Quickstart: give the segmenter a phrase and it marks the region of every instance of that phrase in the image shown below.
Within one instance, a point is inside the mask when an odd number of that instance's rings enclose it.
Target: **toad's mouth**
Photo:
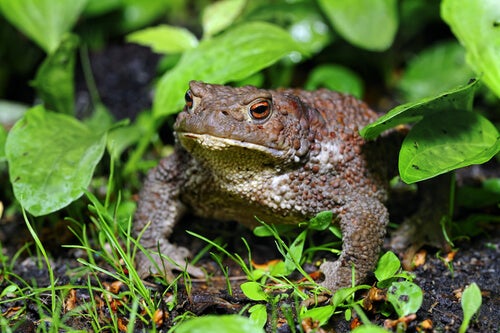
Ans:
[[[182,146],[191,152],[196,149],[194,145],[198,145],[208,151],[218,151],[236,149],[242,149],[250,151],[263,153],[277,158],[283,158],[286,154],[285,150],[270,147],[234,139],[220,137],[207,134],[202,134],[190,132],[181,132],[177,131],[176,134]]]

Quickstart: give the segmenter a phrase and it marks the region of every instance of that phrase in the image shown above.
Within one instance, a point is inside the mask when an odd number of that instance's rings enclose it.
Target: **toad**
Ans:
[[[192,81],[185,97],[185,107],[178,116],[174,126],[176,140],[175,151],[149,172],[141,193],[134,225],[134,231],[144,248],[151,251],[155,265],[142,253],[138,255],[137,266],[142,277],[161,268],[169,276],[172,268],[186,268],[197,277],[201,272],[198,268],[186,265],[187,249],[176,246],[169,238],[176,223],[188,212],[209,219],[239,222],[251,228],[259,224],[255,217],[268,223],[279,224],[298,224],[325,210],[332,211],[343,235],[342,253],[337,260],[324,262],[320,268],[325,277],[322,284],[332,291],[351,285],[353,267],[356,282],[361,282],[375,267],[389,218],[384,202],[386,198],[387,174],[385,167],[387,157],[382,145],[361,139],[358,131],[378,116],[362,102],[353,97],[328,90],[306,91],[298,89],[266,90],[248,86],[238,88]],[[162,261],[157,252],[172,259]]]

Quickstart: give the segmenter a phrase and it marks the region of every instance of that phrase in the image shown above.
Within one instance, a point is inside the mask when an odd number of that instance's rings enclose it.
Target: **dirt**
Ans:
[[[408,332],[418,332],[417,326],[426,320],[432,321],[430,332],[457,332],[463,317],[460,302],[460,293],[469,283],[476,282],[482,291],[483,300],[481,310],[472,322],[468,332],[498,332],[500,325],[500,281],[498,277],[500,272],[500,232],[496,225],[484,225],[479,236],[456,243],[458,251],[451,262],[452,269],[439,257],[436,249],[427,249],[426,262],[415,270],[416,277],[415,282],[424,292],[424,300],[415,320],[410,321]],[[128,117],[151,105],[150,83],[154,75],[157,57],[146,52],[140,47],[127,46],[125,50],[113,46],[109,51],[93,54],[91,59],[101,97],[118,118]],[[229,268],[232,284],[231,292],[227,289],[226,281],[216,263],[207,256],[200,264],[215,276],[208,281],[193,281],[193,288],[189,294],[181,283],[178,292],[178,305],[169,312],[164,302],[160,302],[164,315],[158,327],[166,332],[175,318],[189,311],[197,315],[210,314],[239,313],[245,306],[257,303],[247,299],[240,291],[239,284],[246,281],[240,268],[230,260],[223,261]],[[279,257],[272,240],[257,239],[247,230],[234,224],[207,224],[194,223],[178,227],[176,239],[189,245],[194,249],[203,248],[203,243],[185,234],[184,228],[196,231],[212,239],[220,235],[229,247],[244,256],[246,252],[235,233],[247,239],[252,247],[252,253],[256,261],[263,262]],[[79,265],[75,259],[82,254],[77,251],[55,246],[52,239],[45,244],[51,244],[51,252],[54,256],[53,269],[58,285],[72,284],[86,286],[89,278],[97,286],[97,278],[109,286],[116,282],[103,275],[75,277],[75,270]],[[11,258],[30,238],[22,219],[18,217],[0,222],[0,238],[3,254]],[[25,281],[40,287],[49,285],[48,273],[33,255],[19,258],[12,271]],[[28,302],[26,311],[19,320],[18,332],[35,332],[40,322],[39,310],[35,302]],[[278,303],[276,317],[268,323],[267,331],[293,332],[286,321],[282,309],[284,304],[294,309],[296,303],[293,299]],[[65,223],[61,222],[54,225],[44,224],[41,234],[50,235],[57,234],[57,238],[63,245],[73,241]],[[72,302],[79,305],[88,304],[92,297],[84,288],[66,297],[66,306]],[[333,317],[329,332],[348,332],[351,324],[341,314]],[[73,317],[68,322],[73,328],[90,330],[88,320],[82,317]],[[22,301],[0,304],[0,312],[5,316],[18,306],[26,305]],[[146,284],[155,292],[157,302],[161,299],[166,286],[150,281]],[[109,320],[109,309],[97,303],[103,321]],[[382,325],[385,319],[382,315],[369,313],[369,317],[375,323]],[[80,83],[79,99],[85,109],[85,100],[88,96]],[[0,273],[0,293],[9,283]],[[50,296],[43,296],[40,300],[50,307]],[[140,323],[136,327],[137,331],[146,330]],[[308,270],[312,272],[317,268],[309,265]],[[119,61],[110,61],[114,57],[119,57]],[[100,299],[100,295],[94,295],[94,299]],[[163,300],[169,296],[167,291]]]

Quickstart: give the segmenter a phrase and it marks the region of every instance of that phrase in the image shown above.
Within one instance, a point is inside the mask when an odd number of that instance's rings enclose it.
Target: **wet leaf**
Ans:
[[[338,33],[349,42],[359,47],[374,51],[382,51],[387,49],[391,46],[398,28],[397,0],[380,0],[376,1],[368,0],[330,1],[332,0],[320,0],[319,4]]]

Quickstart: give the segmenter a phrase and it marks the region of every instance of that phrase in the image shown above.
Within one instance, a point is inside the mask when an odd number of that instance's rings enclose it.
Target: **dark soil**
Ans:
[[[427,249],[427,257],[424,264],[415,270],[416,277],[415,282],[424,290],[424,300],[415,320],[410,322],[408,332],[417,332],[419,324],[428,319],[432,322],[430,332],[457,332],[463,317],[460,302],[460,293],[469,283],[476,282],[482,291],[483,301],[481,309],[467,332],[498,332],[500,325],[500,231],[495,225],[485,225],[479,236],[456,243],[458,251],[451,263],[452,270],[438,257],[436,249]],[[92,66],[101,98],[118,118],[133,117],[137,112],[150,106],[151,94],[148,85],[152,80],[158,58],[139,47],[129,46],[123,48],[117,47],[91,55]],[[164,316],[159,328],[166,333],[176,317],[188,311],[197,315],[212,314],[239,313],[246,305],[256,303],[247,299],[240,291],[239,284],[246,281],[240,268],[233,262],[226,260],[223,264],[228,265],[232,284],[232,294],[228,289],[224,278],[215,262],[207,256],[200,264],[215,276],[207,281],[193,281],[193,288],[189,295],[180,283],[178,294],[178,305]],[[272,240],[257,239],[247,230],[234,224],[200,223],[196,221],[178,227],[176,241],[195,250],[207,245],[185,233],[186,229],[193,230],[211,239],[220,235],[229,248],[239,252],[243,257],[246,253],[238,235],[247,239],[252,248],[252,254],[256,262],[264,262],[279,257]],[[81,253],[54,245],[53,238],[45,238],[54,256],[53,269],[59,285],[71,284],[87,286],[87,276],[75,278],[73,268],[78,267],[76,259]],[[31,241],[21,217],[0,222],[0,239],[3,255],[10,257],[27,242]],[[23,280],[40,287],[49,286],[47,269],[41,268],[35,256],[20,257],[12,271]],[[35,303],[27,305],[26,313],[19,320],[18,332],[35,332],[40,319],[39,311]],[[41,234],[56,237],[60,244],[68,244],[74,241],[63,222],[54,225],[44,224]],[[292,332],[282,311],[278,310],[278,316],[268,322],[267,331]],[[352,323],[346,321],[341,314],[334,317],[329,332],[349,332]],[[68,299],[73,298],[79,304],[90,302],[90,296],[85,289],[79,289],[75,295],[67,295]],[[76,329],[91,330],[87,319],[80,317],[72,319],[67,323]],[[0,312],[4,315],[24,302],[13,302],[0,304]],[[147,285],[157,292],[159,300],[165,287],[151,279]],[[83,110],[88,97],[82,83],[79,83],[79,98]],[[369,314],[370,319],[381,326],[386,318],[378,314]],[[105,276],[91,277],[91,282],[97,284],[97,279],[110,284],[114,282]],[[0,272],[0,293],[9,283]],[[298,303],[291,299],[277,305],[277,309],[282,309],[285,302],[292,308]],[[109,320],[109,314],[102,308],[102,321]],[[40,300],[47,305],[50,301],[50,296]],[[146,329],[139,322],[136,330]],[[308,270],[312,272],[317,268],[311,265]],[[166,314],[165,303],[161,303]]]

